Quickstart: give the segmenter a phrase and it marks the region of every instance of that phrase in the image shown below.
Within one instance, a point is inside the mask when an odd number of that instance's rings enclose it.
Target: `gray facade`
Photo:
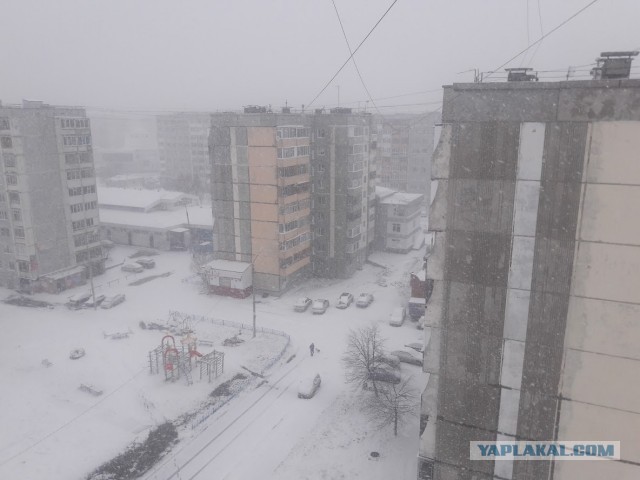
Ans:
[[[583,353],[571,346],[571,336],[578,323],[586,325],[585,315],[579,320],[570,314],[583,297],[576,292],[583,280],[575,271],[585,265],[580,259],[581,221],[590,215],[583,200],[589,191],[588,161],[598,162],[600,146],[594,133],[603,128],[616,132],[640,120],[640,82],[631,80],[543,83],[464,84],[445,87],[442,136],[434,157],[432,177],[439,185],[430,216],[430,229],[435,233],[435,247],[427,267],[427,276],[436,280],[426,319],[429,343],[425,353],[425,371],[431,375],[422,397],[418,479],[517,479],[584,478],[550,461],[470,461],[470,441],[523,440],[547,441],[577,439],[581,431],[571,423],[592,392],[570,390],[585,371],[566,376],[567,359]],[[637,454],[632,450],[616,475],[596,478],[633,478],[637,473]],[[595,401],[591,415],[609,416],[620,394]],[[611,360],[610,352],[600,353],[603,341],[591,347],[603,364]],[[606,334],[622,337],[639,333],[633,328],[623,332],[613,329]],[[602,195],[595,211],[602,216],[609,204]],[[638,408],[630,412],[625,422],[637,423]],[[598,295],[605,306],[617,300]],[[628,370],[639,372],[640,357]],[[617,253],[621,246],[612,242],[608,248]],[[613,144],[628,156],[613,134]],[[600,432],[594,428],[587,437],[595,439]],[[639,285],[637,274],[626,281]],[[627,173],[636,169],[626,161]],[[616,435],[624,435],[623,421]],[[612,209],[608,215],[620,215]]]
[[[0,183],[0,283],[5,287],[35,290],[42,288],[41,278],[56,272],[55,290],[61,290],[83,280],[75,273],[72,280],[66,281],[62,270],[91,264],[94,274],[103,270],[103,261],[98,230],[99,226],[96,191],[89,122],[83,109],[54,107],[38,102],[26,102],[21,106],[0,106],[0,130],[3,177]]]

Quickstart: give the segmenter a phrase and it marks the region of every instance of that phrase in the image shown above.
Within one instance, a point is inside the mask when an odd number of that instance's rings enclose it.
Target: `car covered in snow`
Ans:
[[[396,307],[390,315],[389,321],[389,325],[394,326],[401,326],[404,322],[406,315],[406,311],[404,307]]]
[[[354,298],[352,294],[346,292],[341,294],[338,300],[336,307],[341,309],[345,309],[349,307],[354,300]]]
[[[372,294],[368,293],[361,293],[358,298],[356,302],[356,306],[361,308],[365,308],[367,307],[373,302],[374,298]]]
[[[99,306],[106,298],[105,294],[95,295],[95,302],[92,297],[86,302],[83,304],[83,308],[93,308]]]
[[[326,299],[317,299],[313,301],[312,308],[312,313],[315,314],[324,314],[327,309],[329,308],[330,304],[328,300]]]
[[[121,268],[122,271],[132,273],[140,273],[144,271],[144,267],[141,265],[137,263],[125,263]]]
[[[294,304],[294,311],[299,312],[305,312],[312,303],[312,301],[310,298],[306,297],[299,297]]]
[[[92,297],[92,293],[89,291],[85,291],[72,296],[68,298],[68,303],[66,304],[69,309],[76,310],[82,308],[84,303],[88,301]]]
[[[70,351],[70,359],[78,359],[83,357],[84,355],[85,357],[85,350],[82,348],[76,348]]]
[[[315,374],[315,376],[310,376],[300,381],[298,388],[298,398],[305,399],[309,399],[313,397],[316,393],[320,387],[321,383],[321,378],[319,374]]]
[[[398,358],[400,362],[418,366],[422,366],[423,362],[421,358],[419,358],[408,352],[400,350],[391,352],[390,354]]]
[[[381,366],[377,367],[373,367],[368,375],[368,380],[377,382],[381,382],[397,384],[401,382],[401,377],[400,373],[396,370],[389,367]]]
[[[105,298],[101,304],[101,308],[105,309],[109,309],[118,305],[124,302],[126,298],[124,294],[116,294],[116,295],[109,297]]]
[[[154,260],[150,258],[140,258],[134,261],[145,269],[147,269],[154,268],[156,264],[155,265],[155,260]]]

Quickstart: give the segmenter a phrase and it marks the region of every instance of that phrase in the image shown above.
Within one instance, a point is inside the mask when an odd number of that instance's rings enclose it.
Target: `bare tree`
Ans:
[[[347,348],[342,360],[345,367],[345,375],[348,382],[357,386],[364,387],[370,379],[371,373],[383,363],[384,355],[384,342],[380,335],[377,325],[362,328],[355,330],[350,330],[348,337]],[[371,380],[376,396],[378,395],[378,389],[375,380]]]
[[[379,385],[377,396],[371,396],[365,406],[365,410],[372,420],[380,428],[393,424],[394,429],[394,435],[397,436],[398,432],[398,426],[410,415],[416,412],[418,394],[410,385],[412,376],[397,384],[387,383]]]

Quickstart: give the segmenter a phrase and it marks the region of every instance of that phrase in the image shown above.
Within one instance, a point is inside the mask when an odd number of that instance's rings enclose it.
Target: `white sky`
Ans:
[[[68,104],[131,110],[201,110],[236,109],[248,104],[281,106],[287,100],[295,109],[310,102],[349,56],[331,0],[109,0],[4,0],[0,17],[0,66],[0,101],[18,104],[23,98],[43,100],[52,104]],[[592,0],[399,0],[354,58],[377,105],[420,104],[402,108],[408,111],[424,111],[437,106],[427,104],[441,99],[441,85],[473,80],[473,73],[458,73],[475,67],[485,72],[494,69],[540,37],[540,19],[546,33]],[[565,70],[569,65],[589,65],[602,50],[634,50],[640,47],[640,0],[600,0],[543,42],[532,61],[525,62],[539,70]],[[335,0],[351,45],[354,49],[385,11],[393,0]],[[338,101],[348,107],[368,99],[352,64],[348,65],[313,106],[334,106]],[[520,57],[509,66],[522,66]],[[640,75],[640,59],[634,72]],[[406,95],[433,89],[420,95]]]

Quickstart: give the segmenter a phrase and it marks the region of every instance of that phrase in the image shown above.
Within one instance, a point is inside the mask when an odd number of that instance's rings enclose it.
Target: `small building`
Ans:
[[[375,226],[376,233],[374,243],[375,249],[401,253],[406,253],[413,249],[420,248],[424,242],[424,236],[421,230],[420,222],[421,208],[425,195],[399,192],[383,187],[376,187],[376,196],[377,202]]]
[[[210,293],[238,298],[245,298],[252,294],[253,288],[253,283],[252,266],[250,263],[219,259],[216,259],[206,264],[201,267],[201,272],[208,286]]]
[[[98,191],[98,199],[102,238],[118,244],[165,250],[186,250],[195,245],[213,241],[213,219],[211,206],[195,205],[196,197],[179,192],[142,190],[100,187]]]

